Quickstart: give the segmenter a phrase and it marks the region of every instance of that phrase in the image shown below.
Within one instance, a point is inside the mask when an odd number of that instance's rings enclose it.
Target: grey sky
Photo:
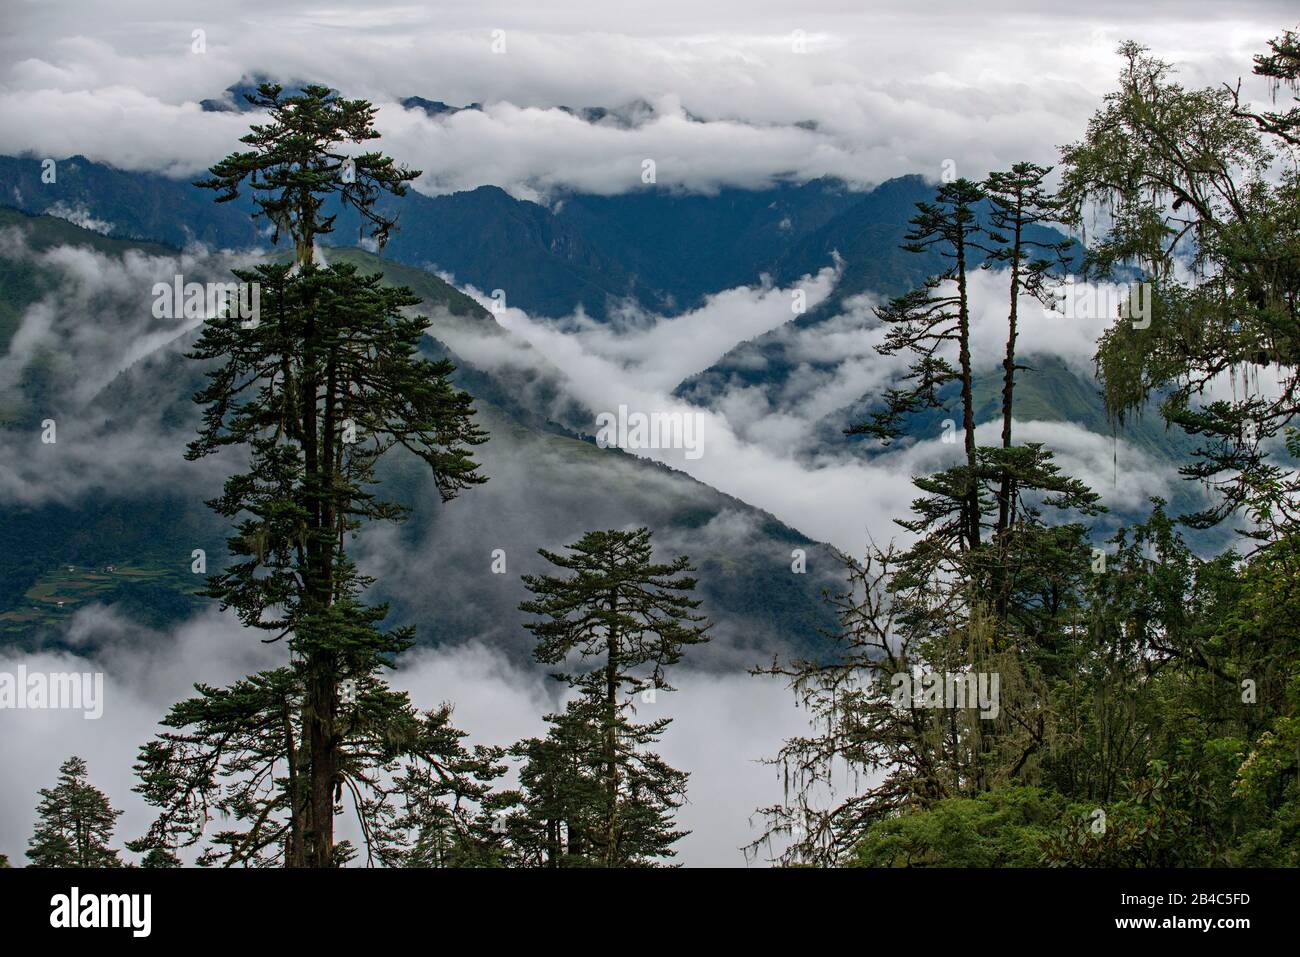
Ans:
[[[1249,74],[1252,53],[1297,19],[1293,5],[1281,3],[1098,3],[1061,12],[1058,5],[934,3],[659,3],[615,6],[595,3],[276,4],[180,2],[96,4],[11,3],[0,83],[0,151],[60,157],[77,152],[125,167],[191,175],[225,153],[247,119],[202,113],[196,105],[250,72],[321,81],[379,102],[386,149],[427,173],[418,187],[430,193],[496,183],[529,198],[545,198],[556,186],[611,193],[638,187],[643,158],[657,161],[659,182],[704,191],[723,185],[758,186],[782,175],[801,179],[830,173],[868,184],[909,171],[935,175],[946,158],[972,176],[1017,159],[1052,160],[1058,145],[1077,137],[1116,73],[1115,45],[1136,38],[1177,64],[1186,83],[1202,85]],[[638,98],[654,106],[654,118],[631,130],[587,124],[554,107],[620,106]],[[488,110],[435,120],[395,106],[408,94],[458,104],[482,102]],[[204,53],[192,53],[194,30],[203,30]]]

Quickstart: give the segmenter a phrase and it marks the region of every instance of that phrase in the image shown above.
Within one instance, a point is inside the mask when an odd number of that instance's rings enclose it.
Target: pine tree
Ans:
[[[117,851],[109,846],[117,819],[123,813],[112,808],[107,796],[87,781],[87,764],[82,758],[72,756],[60,766],[56,787],[39,790],[41,801],[37,811],[39,818],[26,855],[35,867],[83,868],[123,866]]]
[[[599,833],[600,811],[604,796],[600,724],[591,713],[590,703],[581,699],[569,703],[564,711],[545,716],[550,727],[546,738],[531,738],[518,743],[510,751],[520,762],[520,808],[508,817],[508,830],[518,863],[527,867],[561,868],[593,864],[593,836]]]
[[[885,410],[873,414],[871,420],[851,427],[846,434],[874,436],[887,443],[901,436],[901,419],[924,410],[943,407],[940,391],[952,382],[959,382],[966,461],[965,471],[952,471],[930,491],[938,498],[947,498],[955,504],[956,520],[951,526],[951,536],[960,548],[976,548],[980,542],[981,504],[975,479],[976,455],[968,273],[988,250],[975,208],[986,197],[981,185],[963,178],[940,186],[934,203],[920,202],[903,249],[914,253],[935,250],[949,263],[943,271],[927,280],[922,288],[910,291],[876,310],[877,316],[891,328],[877,351],[884,356],[906,351],[917,356],[906,378],[911,384],[908,388],[887,390]],[[957,367],[940,352],[950,344],[956,345]]]
[[[424,714],[416,746],[405,749],[420,756],[420,760],[407,760],[391,785],[384,790],[373,812],[362,815],[375,835],[379,861],[389,866],[414,867],[487,867],[506,863],[505,839],[497,826],[511,795],[491,793],[491,782],[504,773],[504,749],[484,746],[466,747],[463,742],[466,735],[451,724],[451,706],[444,704],[438,710]]]
[[[271,847],[287,866],[331,867],[340,862],[333,836],[337,800],[347,790],[358,808],[372,806],[361,791],[380,787],[368,773],[391,766],[401,753],[421,759],[430,721],[414,713],[405,697],[387,691],[378,676],[413,639],[413,629],[380,630],[388,608],[363,604],[361,594],[371,583],[349,558],[345,543],[369,521],[401,521],[406,509],[375,495],[375,466],[382,456],[398,445],[426,463],[443,501],[482,481],[469,450],[487,438],[472,422],[472,398],[450,384],[451,362],[425,360],[420,352],[425,320],[409,311],[418,299],[346,264],[320,266],[315,258],[315,238],[332,230],[335,216],[324,214],[327,200],[355,210],[381,245],[395,223],[374,209],[382,192],[401,196],[416,173],[373,151],[348,158],[341,147],[375,139],[373,106],[313,85],[286,99],[276,85],[263,85],[251,102],[272,116],[242,139],[252,149],[229,155],[201,185],[219,191],[218,203],[252,190],[258,213],[295,244],[293,264],[263,264],[235,275],[260,287],[260,315],[251,320],[230,310],[206,321],[190,357],[209,364],[208,383],[195,399],[204,406],[203,427],[186,454],[194,460],[235,446],[247,453],[248,470],[231,476],[211,508],[237,524],[228,544],[234,562],[209,580],[207,594],[236,612],[244,626],[271,632],[268,643],[287,639],[290,667],[258,675],[227,690],[200,687],[200,697],[173,709],[166,723],[178,729],[141,751],[142,789],[164,812],[149,839],[165,849],[174,835],[193,842],[206,821],[209,799],[249,828],[221,835],[228,861],[261,860]],[[223,762],[265,769],[253,787],[213,776]],[[340,693],[345,681],[365,690],[364,708],[345,710]]]
[[[1272,92],[1275,102],[1279,88],[1285,84],[1292,92],[1292,106],[1285,112],[1268,112],[1260,114],[1242,108],[1237,90],[1233,91],[1234,112],[1251,119],[1261,131],[1278,137],[1294,147],[1300,147],[1300,96],[1295,95],[1300,89],[1300,31],[1288,30],[1269,41],[1269,53],[1254,56],[1254,73],[1267,79],[1272,85]]]
[[[199,684],[199,696],[177,703],[162,721],[169,729],[141,749],[136,790],[160,812],[146,836],[127,845],[133,850],[174,856],[176,850],[207,842],[197,861],[202,866],[273,866],[289,863],[293,846],[301,846],[303,821],[294,797],[301,792],[303,711],[306,699],[305,680],[295,669],[287,667],[253,675],[222,689]],[[364,862],[392,866],[442,866],[467,860],[488,838],[481,809],[490,806],[489,784],[502,773],[501,749],[463,746],[464,733],[452,726],[450,705],[422,713],[413,708],[406,693],[391,690],[377,673],[354,680],[338,715],[340,779],[362,831]],[[441,830],[445,847],[459,841],[461,855],[428,853],[428,837]],[[206,833],[215,815],[230,823],[214,834]],[[334,864],[356,851],[337,846]]]
[[[863,563],[847,560],[848,589],[830,598],[841,626],[829,636],[838,652],[828,660],[777,661],[757,673],[782,676],[819,726],[813,735],[787,740],[776,759],[791,781],[791,800],[763,809],[768,828],[749,850],[772,849],[775,838],[789,839],[779,856],[786,862],[840,863],[851,853],[867,830],[896,814],[1017,781],[1047,744],[1042,715],[1046,674],[1056,668],[1060,645],[1077,625],[1090,557],[1086,526],[1076,520],[1102,512],[1097,494],[1059,469],[1050,450],[1038,443],[1013,445],[1012,426],[1016,374],[1023,369],[1016,356],[1019,298],[1027,294],[1046,304],[1052,301],[1052,274],[1071,244],[1065,240],[1041,240],[1036,229],[1056,216],[1057,202],[1042,186],[1048,169],[1023,162],[979,185],[963,180],[943,186],[935,204],[921,204],[905,249],[917,253],[936,247],[951,261],[946,271],[876,311],[890,327],[880,352],[912,351],[917,357],[908,373],[909,388],[886,391],[886,408],[848,433],[873,435],[887,444],[903,434],[903,417],[943,405],[942,388],[958,383],[965,431],[965,462],[912,480],[920,492],[908,517],[895,520],[916,537],[908,548],[873,548]],[[994,448],[975,444],[968,271],[980,259],[983,268],[1008,268],[1008,328],[1002,378],[1002,443]],[[1001,679],[999,713],[984,717],[971,708],[900,709],[893,701],[893,681],[900,675],[995,674]],[[812,802],[843,766],[882,778],[877,786],[822,809]],[[989,209],[990,229],[979,225],[976,206]],[[943,352],[956,352],[956,367]]]
[[[1046,306],[1055,304],[1050,277],[1052,268],[1061,265],[1072,244],[1070,240],[1043,240],[1034,238],[1033,227],[1057,221],[1060,215],[1060,203],[1044,188],[1044,180],[1051,168],[1020,161],[1007,170],[990,173],[983,186],[991,209],[992,230],[990,240],[995,246],[985,265],[1007,268],[1009,276],[1007,342],[1003,361],[1002,416],[1001,448],[1008,449],[1012,446],[1015,375],[1018,370],[1016,354],[1020,297],[1027,294]],[[1011,474],[1004,469],[999,486],[996,534],[1004,535],[1010,521]]]
[[[539,820],[556,821],[555,808],[540,805],[555,802],[568,817],[570,841],[577,834],[583,855],[596,865],[609,867],[647,864],[673,853],[671,845],[684,834],[673,829],[672,814],[684,799],[687,775],[671,768],[647,748],[657,741],[671,719],[637,723],[630,719],[634,696],[649,689],[671,691],[664,670],[679,661],[687,647],[707,640],[705,619],[693,612],[701,602],[688,596],[697,584],[685,555],[665,564],[652,562],[651,532],[644,528],[633,531],[589,531],[563,555],[540,549],[548,562],[571,573],[567,576],[523,576],[524,584],[536,596],[519,607],[541,618],[525,625],[539,639],[535,654],[540,663],[575,667],[592,660],[591,670],[557,672],[555,676],[579,692],[562,717],[553,716],[552,750],[542,750],[530,772],[535,778],[559,785],[563,792],[548,795],[545,790],[533,795]],[[577,780],[568,780],[554,762],[554,754],[577,765]],[[588,768],[595,768],[598,787],[594,797],[581,781]],[[590,799],[592,810],[569,806]]]

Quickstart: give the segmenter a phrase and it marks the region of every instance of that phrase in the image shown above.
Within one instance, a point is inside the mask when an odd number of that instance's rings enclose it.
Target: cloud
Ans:
[[[68,502],[92,490],[135,492],[148,487],[191,488],[199,495],[215,489],[215,477],[223,466],[216,460],[185,463],[182,449],[193,436],[197,416],[186,391],[187,377],[178,378],[179,354],[201,319],[154,318],[153,289],[157,281],[171,285],[178,274],[187,283],[226,278],[232,265],[247,263],[247,257],[194,255],[152,256],[130,249],[116,256],[84,246],[60,245],[41,250],[32,250],[19,230],[0,232],[0,255],[37,275],[43,294],[22,312],[8,349],[0,358],[0,394],[11,408],[20,410],[0,450],[0,503],[38,504],[49,501]],[[54,422],[53,443],[47,441],[45,422]]]
[[[772,341],[783,345],[782,360],[790,366],[771,388],[731,383],[704,408],[671,394],[677,373],[692,371],[764,322],[763,315],[783,298],[777,291],[750,288],[717,295],[698,312],[667,321],[638,313],[635,323],[597,327],[579,315],[555,322],[536,320],[515,307],[497,312],[498,323],[512,335],[504,339],[464,327],[443,337],[458,355],[488,371],[544,362],[549,375],[560,369],[559,385],[581,408],[614,414],[623,405],[630,411],[695,417],[702,454],[692,458],[684,448],[641,448],[628,450],[684,471],[706,484],[767,511],[803,533],[855,555],[871,540],[908,542],[911,535],[895,525],[916,495],[911,478],[958,462],[962,442],[945,443],[941,435],[916,437],[865,458],[855,456],[850,445],[803,455],[825,417],[895,382],[907,364],[905,357],[883,358],[873,350],[884,334],[871,310],[877,299],[869,294],[851,298],[840,315],[813,325],[779,324],[756,344],[726,354],[741,367],[761,365]],[[1058,453],[1061,465],[1089,481],[1110,505],[1141,508],[1150,494],[1167,492],[1169,471],[1126,442],[1093,433],[1075,423],[1022,423],[1018,440],[1043,442]],[[1047,315],[1036,301],[1024,299],[1021,352],[1059,356],[1081,374],[1089,374],[1096,334],[1113,320],[1103,316],[1073,320]],[[974,352],[978,366],[991,369],[1000,360],[1005,341],[1004,273],[975,273],[972,278]],[[978,427],[982,442],[996,443],[1000,424],[991,421]],[[731,315],[732,309],[750,308],[761,314],[744,321]],[[509,342],[515,339],[528,343],[528,350]],[[831,291],[818,285],[819,299]],[[487,306],[491,301],[470,289]]]
[[[271,73],[283,81],[320,80],[378,103],[385,150],[426,173],[417,187],[434,193],[494,183],[525,197],[542,197],[559,187],[607,194],[641,188],[641,161],[655,159],[659,184],[700,191],[832,174],[862,184],[917,171],[936,176],[947,158],[972,177],[1021,159],[1052,162],[1058,144],[1077,138],[1118,71],[1113,49],[1122,38],[1142,39],[1177,62],[1188,85],[1214,84],[1247,74],[1247,93],[1263,100],[1268,89],[1249,78],[1251,55],[1294,18],[1281,4],[1203,5],[1195,18],[1185,8],[1108,4],[1046,14],[1027,5],[1002,4],[999,17],[976,16],[953,0],[921,8],[897,2],[866,16],[857,3],[825,2],[799,8],[674,3],[649,9],[601,10],[577,1],[539,11],[519,2],[421,8],[350,4],[345,13],[301,2],[275,8],[242,0],[223,6],[219,21],[200,3],[140,3],[112,14],[26,7],[1,47],[11,65],[0,80],[0,151],[60,157],[78,152],[123,167],[191,176],[229,151],[251,117],[202,111],[197,104],[246,74]],[[558,107],[621,107],[639,100],[654,105],[653,115],[631,126],[585,122]],[[435,118],[397,106],[409,95],[485,107]],[[204,30],[205,53],[192,52],[195,29]]]
[[[742,673],[704,673],[685,666],[669,676],[677,691],[658,693],[653,704],[637,700],[636,720],[673,719],[656,749],[670,765],[689,772],[688,802],[676,816],[679,828],[692,832],[677,845],[678,860],[690,866],[745,866],[746,860],[740,849],[758,837],[756,808],[780,802],[783,796],[780,771],[761,762],[774,756],[783,738],[808,732],[806,712],[796,708],[792,694],[779,682]],[[554,694],[558,683],[508,664],[500,655],[479,645],[451,651],[431,651],[415,656],[394,678],[395,685],[411,692],[415,700],[428,701],[449,687],[457,689],[455,721],[476,740],[508,742],[546,733],[540,715],[563,707],[562,696]]]
[[[811,310],[824,300],[838,279],[838,266],[829,266],[814,276],[805,276],[788,289],[775,288],[765,275],[761,284],[724,290],[707,297],[702,307],[683,314],[666,318],[651,313],[629,302],[615,309],[607,322],[599,322],[577,315],[554,326],[581,349],[620,367],[626,379],[646,389],[670,391],[684,379],[709,367],[740,341],[762,335],[795,319],[804,309]],[[801,299],[805,306],[796,313],[794,304]]]
[[[98,605],[79,611],[69,623],[66,642],[73,650],[52,650],[23,654],[14,649],[0,649],[0,671],[13,672],[22,664],[31,672],[104,673],[104,714],[99,720],[85,720],[79,710],[0,710],[0,851],[19,867],[35,820],[38,788],[53,786],[59,764],[74,753],[88,760],[90,780],[108,794],[114,806],[125,811],[117,829],[118,842],[143,834],[151,818],[149,810],[131,790],[137,749],[155,734],[157,721],[171,704],[189,695],[195,682],[226,683],[247,674],[276,664],[283,651],[262,644],[231,619],[208,612],[168,634],[153,631]]]
[[[67,642],[75,651],[53,651],[24,655],[0,651],[0,671],[102,672],[105,676],[105,710],[100,720],[86,721],[79,711],[0,710],[0,850],[19,865],[35,821],[38,788],[53,785],[59,764],[73,753],[88,759],[90,781],[107,793],[114,806],[125,811],[117,827],[115,846],[144,832],[153,816],[133,790],[136,750],[157,732],[157,721],[174,702],[190,695],[195,681],[222,685],[249,673],[283,664],[283,647],[265,645],[229,617],[207,612],[166,635],[146,629],[97,605],[78,612],[69,625]],[[690,773],[689,802],[679,815],[679,824],[693,832],[679,844],[680,861],[695,866],[742,866],[745,862],[739,848],[757,836],[749,821],[754,808],[781,800],[779,773],[756,762],[774,754],[782,738],[806,730],[806,717],[787,690],[772,681],[734,673],[699,672],[683,666],[673,679],[679,691],[659,694],[655,703],[638,703],[640,720],[673,717],[658,750],[669,763]],[[452,700],[457,726],[470,733],[469,743],[507,744],[545,731],[542,715],[557,707],[556,683],[527,661],[478,644],[409,652],[390,681],[424,709]],[[346,815],[339,830],[350,837]]]
[[[60,245],[37,251],[30,248],[21,230],[9,229],[0,234],[0,254],[49,279],[49,287],[22,315],[6,353],[0,357],[0,383],[17,383],[26,367],[39,358],[53,362],[48,371],[55,376],[49,391],[66,408],[85,404],[119,374],[201,324],[201,319],[178,316],[161,318],[154,316],[154,283],[172,284],[178,274],[187,282],[226,281],[232,266],[247,265],[249,257],[195,255],[155,256],[129,248],[118,254],[103,253],[87,245]]]

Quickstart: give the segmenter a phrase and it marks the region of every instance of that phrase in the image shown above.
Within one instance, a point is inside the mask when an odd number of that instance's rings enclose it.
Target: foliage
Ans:
[[[525,791],[522,812],[515,817],[514,829],[526,836],[523,853],[527,859],[565,867],[579,861],[605,867],[646,865],[674,854],[671,846],[685,833],[674,829],[672,814],[684,800],[687,775],[670,767],[650,749],[671,722],[666,717],[639,724],[631,718],[636,694],[672,691],[665,669],[679,662],[686,648],[707,640],[705,619],[693,612],[701,602],[689,596],[696,583],[686,556],[664,563],[654,563],[649,529],[589,531],[564,554],[539,550],[550,563],[571,573],[567,576],[523,576],[532,597],[520,609],[539,617],[525,625],[538,639],[535,655],[541,663],[577,668],[590,659],[596,663],[591,669],[558,671],[554,676],[578,693],[562,713],[548,716],[551,728],[546,739],[521,742],[514,752],[527,761],[521,773]],[[564,827],[565,845],[561,851],[560,828]]]
[[[42,800],[37,808],[38,822],[29,844],[27,856],[35,867],[81,868],[122,867],[118,852],[108,846],[121,811],[113,809],[105,795],[87,781],[87,765],[83,759],[73,756],[60,765],[57,786],[38,790]]]

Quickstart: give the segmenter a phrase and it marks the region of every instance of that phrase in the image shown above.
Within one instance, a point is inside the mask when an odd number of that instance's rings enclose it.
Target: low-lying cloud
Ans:
[[[220,685],[283,662],[283,646],[265,644],[230,618],[209,611],[167,634],[151,631],[97,605],[79,612],[69,624],[69,642],[86,650],[19,655],[0,651],[0,671],[100,672],[105,674],[104,711],[100,720],[86,722],[78,711],[0,711],[0,850],[19,866],[36,820],[37,789],[54,785],[59,764],[73,753],[88,759],[91,782],[107,793],[114,806],[122,810],[115,845],[144,833],[152,812],[132,790],[137,749],[159,731],[157,721],[175,701],[190,696],[195,681]],[[784,737],[806,731],[806,715],[779,683],[742,674],[714,674],[683,668],[673,677],[678,691],[658,694],[654,703],[638,702],[638,720],[673,717],[658,750],[669,763],[691,773],[688,804],[679,812],[679,825],[693,832],[679,844],[679,861],[695,866],[744,866],[740,848],[758,836],[749,819],[757,807],[781,801],[782,785],[777,771],[758,762],[773,755]],[[445,700],[455,703],[454,723],[469,733],[469,743],[506,744],[546,732],[542,716],[558,707],[557,684],[526,659],[517,659],[480,644],[410,652],[390,680],[395,687],[409,692],[418,708],[433,708]],[[347,819],[340,823],[344,836],[351,836]]]
[[[78,153],[128,169],[191,176],[230,151],[252,117],[199,109],[242,75],[271,74],[283,82],[317,80],[378,102],[385,150],[426,173],[416,188],[433,193],[493,184],[532,199],[559,188],[610,194],[641,188],[643,161],[655,160],[659,185],[698,191],[834,175],[855,183],[874,183],[909,172],[937,176],[946,159],[974,177],[1022,159],[1052,163],[1057,145],[1077,138],[1119,69],[1113,50],[1124,38],[1141,40],[1177,62],[1186,85],[1213,85],[1245,74],[1245,93],[1264,103],[1269,91],[1250,77],[1251,56],[1294,19],[1281,5],[1259,0],[1248,5],[1156,8],[1118,5],[1046,12],[1006,3],[995,17],[948,2],[921,8],[899,2],[867,13],[859,4],[832,2],[794,9],[686,4],[596,11],[587,4],[548,5],[544,12],[516,2],[421,8],[354,3],[344,13],[311,5],[225,4],[216,19],[210,7],[191,0],[102,12],[27,4],[1,47],[10,68],[0,76],[0,153],[61,157]],[[648,102],[654,112],[637,124],[588,122],[560,108],[615,107]],[[484,109],[434,117],[398,105],[411,95]]]

